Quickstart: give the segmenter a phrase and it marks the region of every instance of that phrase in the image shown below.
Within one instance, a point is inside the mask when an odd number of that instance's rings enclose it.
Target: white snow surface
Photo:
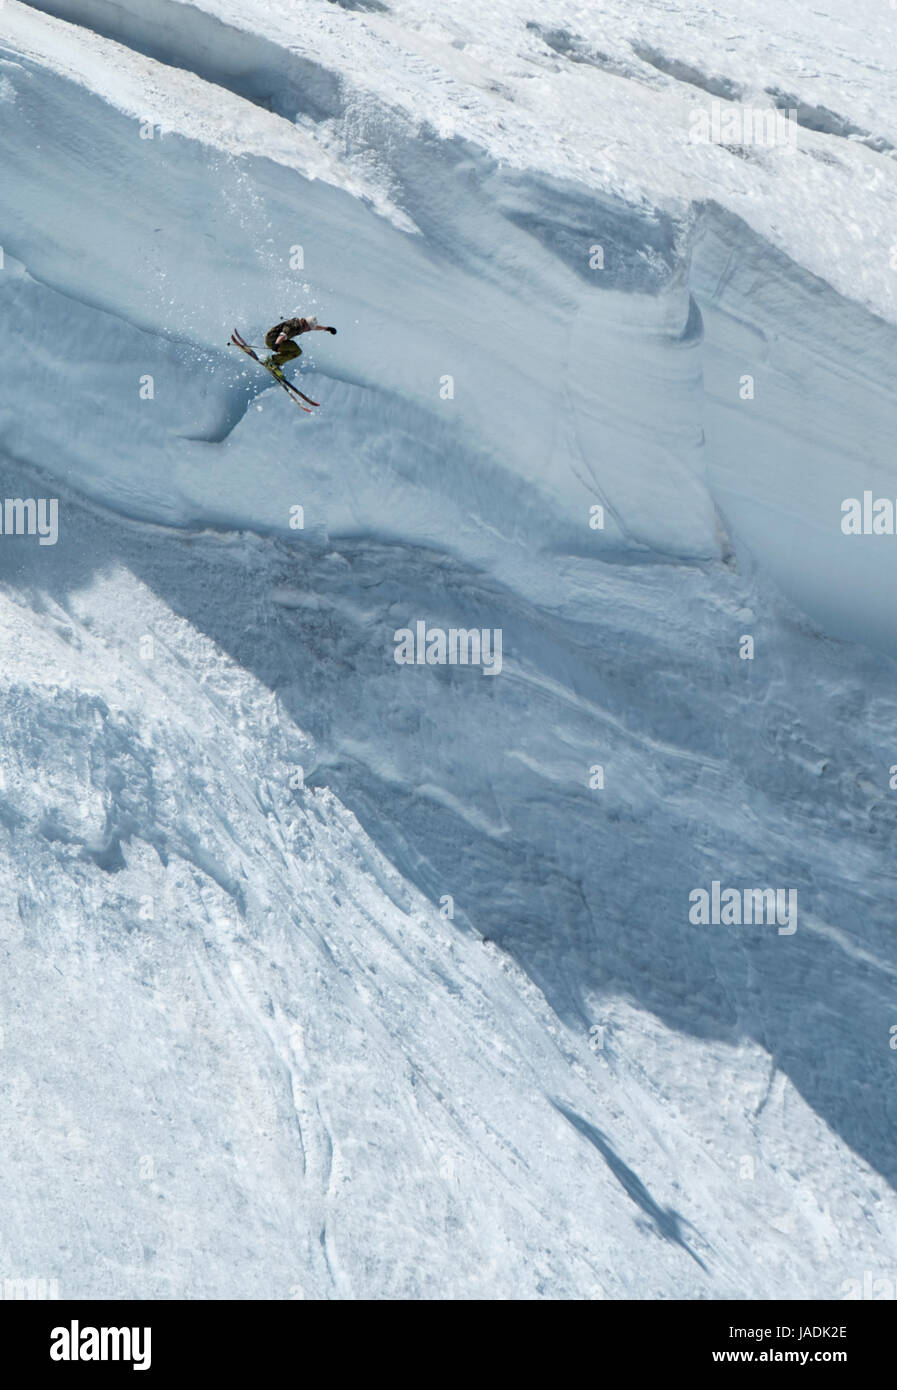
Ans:
[[[896,536],[843,536],[842,498],[897,495],[893,366],[897,344],[897,12],[871,0],[772,5],[378,0],[9,0],[0,7],[1,498],[59,498],[59,541],[0,534],[0,1042],[4,1116],[0,1279],[54,1278],[64,1298],[831,1298],[897,1271],[893,1081],[894,944]],[[309,311],[340,332],[303,339],[302,388],[322,406],[307,416],[226,340],[235,324],[256,344],[272,321]],[[394,631],[416,623],[502,630],[503,669],[395,664]],[[693,112],[776,101],[799,111],[795,147],[735,148],[689,140]],[[798,928],[691,924],[688,893],[711,885],[797,890]]]

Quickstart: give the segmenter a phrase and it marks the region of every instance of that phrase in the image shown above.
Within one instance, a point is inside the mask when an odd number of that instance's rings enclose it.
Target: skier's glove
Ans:
[[[331,327],[329,330],[331,334],[336,335],[337,331],[336,327]]]

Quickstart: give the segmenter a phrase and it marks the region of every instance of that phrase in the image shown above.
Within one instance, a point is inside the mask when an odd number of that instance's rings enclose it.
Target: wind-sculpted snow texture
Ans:
[[[894,903],[897,535],[843,533],[844,499],[897,498],[893,365],[897,351],[897,109],[892,11],[869,1],[719,8],[510,0],[428,7],[413,0],[51,0],[0,7],[0,518],[0,997],[3,1172],[0,1279],[55,1278],[61,1297],[420,1298],[839,1298],[897,1274]],[[305,339],[299,383],[322,407],[308,417],[226,340],[235,324],[256,345],[275,320],[305,312],[340,331]],[[397,661],[397,632],[477,631],[493,662]],[[749,105],[781,112],[789,137],[776,145],[694,138],[695,126]],[[776,919],[753,924],[713,912],[721,891],[779,890]],[[15,499],[54,500],[59,533],[17,534]]]

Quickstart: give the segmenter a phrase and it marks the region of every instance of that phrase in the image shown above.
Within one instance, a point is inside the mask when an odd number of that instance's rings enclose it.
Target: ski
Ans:
[[[319,406],[319,403],[306,395],[291,381],[286,378],[279,369],[267,368],[274,375],[291,391],[312,406]],[[263,360],[261,365],[266,366]]]
[[[235,329],[229,341],[242,350],[260,365],[264,367],[282,387],[296,404],[307,413],[313,412],[297,398],[299,394],[284,377],[280,375],[273,369],[267,366],[251,346],[243,340],[240,334]]]
[[[309,405],[317,406],[319,403],[306,396],[274,368],[268,366],[257,354],[250,344],[249,345],[235,329],[230,338],[231,344],[238,347],[264,368],[285,390],[300,408],[307,413],[313,413],[308,407],[301,402],[307,401]]]
[[[311,406],[319,406],[320,404],[300,391],[295,385],[284,377],[283,379],[288,388],[292,391],[304,401],[308,402]]]
[[[312,413],[310,409],[302,403],[292,391],[289,383],[272,369],[267,366],[250,345],[245,342],[235,330],[231,337],[230,342],[241,349],[255,361],[266,369],[297,405],[307,413]]]

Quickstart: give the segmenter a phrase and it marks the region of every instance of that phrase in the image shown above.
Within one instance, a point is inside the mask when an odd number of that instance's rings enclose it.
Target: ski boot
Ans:
[[[275,363],[274,357],[270,355],[264,359],[264,366],[268,368],[278,379],[286,381],[281,367]]]

